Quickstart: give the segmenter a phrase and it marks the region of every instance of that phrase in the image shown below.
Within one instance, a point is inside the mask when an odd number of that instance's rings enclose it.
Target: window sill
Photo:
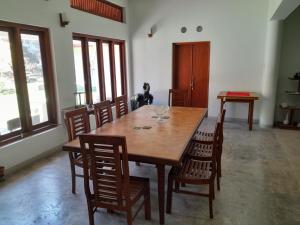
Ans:
[[[47,124],[43,126],[33,130],[33,131],[25,133],[16,134],[16,135],[5,138],[0,140],[0,148],[1,148],[9,144],[11,144],[24,139],[32,136],[46,131],[57,127],[59,125],[55,124]]]

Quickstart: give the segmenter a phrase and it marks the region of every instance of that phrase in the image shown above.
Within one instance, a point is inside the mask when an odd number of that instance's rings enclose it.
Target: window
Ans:
[[[70,3],[71,7],[80,10],[103,17],[120,22],[124,22],[123,17],[123,8],[117,5],[105,0],[70,0]]]
[[[57,123],[57,116],[51,58],[50,51],[48,29],[5,22],[0,21],[0,104],[5,110],[0,110],[0,146],[10,142],[46,129],[52,127]]]
[[[114,60],[115,64],[115,68],[116,84],[116,91],[117,97],[121,96],[122,94],[122,84],[121,67],[121,58],[120,45],[118,44],[114,44],[114,55],[115,59]]]
[[[110,43],[103,43],[102,45],[103,61],[104,73],[105,83],[105,87],[106,93],[105,91],[106,96],[106,100],[112,100],[112,89],[109,87],[112,87],[111,80],[111,69],[110,65],[111,65],[110,59],[109,44]]]
[[[85,102],[81,102],[81,104],[91,104],[106,100],[109,100],[113,102],[116,97],[126,94],[126,92],[125,53],[124,41],[79,34],[73,34],[73,40],[74,58],[76,74],[76,93],[85,93]]]

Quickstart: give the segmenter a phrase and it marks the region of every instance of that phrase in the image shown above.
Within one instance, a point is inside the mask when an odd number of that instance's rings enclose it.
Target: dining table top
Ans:
[[[222,91],[218,94],[217,98],[219,99],[234,100],[259,100],[260,97],[258,93],[254,92],[247,92],[227,91]]]
[[[160,163],[168,165],[175,165],[179,164],[189,142],[199,125],[201,123],[207,112],[207,108],[179,107],[166,107],[162,109],[163,107],[151,105],[146,105],[122,117],[104,125],[101,127],[91,131],[90,134],[99,135],[104,135],[125,136],[126,138],[128,156],[129,160],[155,164]],[[80,151],[80,144],[78,138],[63,145],[63,151]],[[161,111],[165,111],[161,120],[157,116]]]

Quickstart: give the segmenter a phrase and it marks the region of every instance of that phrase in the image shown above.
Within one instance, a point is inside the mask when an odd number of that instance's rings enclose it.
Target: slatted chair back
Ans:
[[[187,92],[186,90],[176,89],[169,89],[168,105],[171,106],[188,106],[188,97]]]
[[[120,118],[125,115],[128,114],[128,108],[127,95],[125,95],[115,98],[116,112],[116,117],[119,118]]]
[[[90,132],[90,128],[89,119],[86,108],[80,108],[65,113],[65,122],[67,129],[69,140],[70,141],[74,140],[75,139],[81,134]]]
[[[219,138],[218,138],[220,130],[221,123],[220,125],[220,123],[216,123],[214,130],[213,140],[212,147],[212,161],[215,161],[218,153],[218,142]]]
[[[111,104],[109,100],[99,103],[95,104],[94,105],[94,110],[96,123],[96,127],[98,128],[102,126],[107,123],[109,123],[113,121],[112,115]]]
[[[215,123],[215,125],[213,131],[213,141],[206,144],[202,144],[202,148],[204,146],[206,147],[202,150],[205,151],[206,149],[210,151],[211,148],[211,153],[210,153],[205,156],[201,156],[197,158],[197,160],[204,161],[206,161],[210,163],[212,168],[211,170],[214,175],[216,172],[217,167],[216,166],[218,154],[219,135],[220,129],[220,123]],[[192,159],[193,158],[195,154],[194,152],[192,157],[190,155],[185,158],[185,160],[189,161],[191,157]],[[190,144],[190,145],[194,145],[196,143],[192,141]],[[201,155],[203,155],[202,153]]]
[[[94,200],[96,205],[99,205],[99,207],[121,209],[128,206],[130,200],[129,195],[129,170],[126,143],[126,137],[110,136],[104,136],[84,134],[80,136],[81,152],[83,156],[85,193],[89,199],[91,197],[90,180],[92,178]]]

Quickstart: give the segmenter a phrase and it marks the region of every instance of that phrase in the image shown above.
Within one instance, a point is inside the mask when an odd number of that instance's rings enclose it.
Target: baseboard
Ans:
[[[235,122],[240,123],[238,122],[243,123],[248,123],[248,119],[236,118],[229,118],[225,116],[225,122]],[[254,119],[253,122],[253,124],[259,124],[259,120],[258,119]]]
[[[60,145],[58,146],[53,148],[34,157],[19,164],[15,166],[11,167],[7,169],[5,169],[5,177],[12,175],[23,168],[33,163],[42,159],[50,156],[62,150],[62,145]]]

